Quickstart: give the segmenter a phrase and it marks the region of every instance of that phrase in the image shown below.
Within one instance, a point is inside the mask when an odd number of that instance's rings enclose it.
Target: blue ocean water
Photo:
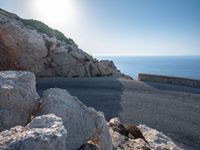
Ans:
[[[139,73],[145,73],[162,75],[166,75],[179,77],[183,77],[195,79],[200,79],[200,56],[143,56],[145,57],[137,56],[129,56],[131,57],[123,56],[116,56],[112,57],[108,56],[98,56],[95,58],[102,59],[113,60],[118,69],[122,72],[129,75],[135,79],[137,79],[138,72]]]

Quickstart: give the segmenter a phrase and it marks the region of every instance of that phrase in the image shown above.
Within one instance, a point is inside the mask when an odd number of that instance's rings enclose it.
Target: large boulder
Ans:
[[[38,76],[65,76],[69,77],[80,76],[106,76],[110,75],[117,76],[125,76],[117,70],[113,62],[107,61],[99,61],[95,59],[91,56],[82,50],[75,44],[73,40],[67,38],[60,32],[56,30],[51,29],[46,25],[41,22],[34,20],[26,20],[22,19],[16,15],[5,11],[0,8],[0,70],[27,70],[33,72]]]
[[[89,108],[86,106],[75,97],[73,97],[65,90],[60,89],[56,88],[52,88],[47,90],[43,92],[42,99],[42,103],[39,109],[38,110],[38,115],[42,115],[52,113],[56,114],[57,116],[62,118],[63,120],[64,125],[68,132],[68,136],[66,141],[66,145],[67,149],[73,150],[77,149],[90,140],[94,142],[95,144],[99,145],[100,149],[107,150],[112,150],[112,144],[111,139],[106,122],[104,117],[102,113],[96,112],[93,108]]]
[[[0,131],[2,131],[6,129],[9,129],[14,126],[19,125],[26,125],[30,119],[30,118],[32,114],[40,103],[40,98],[37,93],[36,91],[35,84],[35,75],[32,73],[28,72],[24,72],[18,71],[19,72],[13,71],[7,71],[3,72],[4,71],[0,72]]]
[[[3,150],[57,150],[55,149],[62,150],[66,150],[65,141],[67,136],[67,132],[63,125],[62,120],[62,119],[58,117],[53,114],[48,114],[50,115],[46,115],[40,116],[32,120],[26,127],[18,126],[14,127],[9,130],[6,130],[0,133],[0,149]]]

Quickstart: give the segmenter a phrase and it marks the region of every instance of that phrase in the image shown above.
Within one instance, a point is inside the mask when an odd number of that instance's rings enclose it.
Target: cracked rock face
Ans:
[[[151,145],[152,149],[157,149],[157,150],[161,149],[172,150],[181,150],[181,148],[180,148],[168,137],[162,133],[145,125],[139,125],[138,127],[142,132],[144,136],[149,143]]]
[[[48,114],[50,115],[45,115],[34,118],[26,127],[18,126],[14,127],[9,130],[6,130],[0,133],[0,149],[3,150],[3,149],[8,150],[57,150],[55,149],[62,150],[66,150],[65,141],[67,136],[67,132],[63,125],[62,120],[62,119],[58,117],[53,114]]]
[[[60,89],[56,88],[45,90],[42,96],[42,103],[38,111],[38,115],[42,115],[46,114],[53,113],[59,117],[61,117],[63,121],[63,123],[68,132],[68,136],[66,141],[66,145],[67,149],[71,150],[75,150],[77,149],[90,140],[94,141],[95,143],[99,145],[100,149],[107,150],[112,150],[112,144],[111,139],[105,119],[103,115],[103,114],[97,112],[92,108],[90,108],[86,106],[75,97],[73,97],[65,90]]]
[[[116,150],[163,150],[181,150],[171,139],[160,132],[157,131],[144,125],[134,126],[136,125],[126,125],[121,123],[119,119],[120,118],[112,118],[108,124],[110,134],[112,138],[113,147],[114,145],[115,149]],[[125,133],[124,130],[127,130]],[[128,131],[128,135],[127,133]]]
[[[2,131],[10,128],[17,125],[23,125],[23,126],[27,123],[29,119],[31,114],[37,107],[39,103],[40,99],[36,91],[35,84],[35,75],[32,73],[28,72],[24,72],[18,71],[19,72],[13,71],[3,71],[5,72],[0,72],[0,131]]]
[[[88,54],[79,48],[74,42],[68,43],[64,41],[58,40],[55,36],[51,37],[41,32],[30,26],[23,23],[23,19],[19,18],[17,15],[9,13],[1,9],[0,10],[0,70],[25,70],[33,72],[38,76],[60,76],[73,77],[77,76],[81,77],[86,76],[88,77],[93,76],[108,76],[108,75],[128,77],[119,72],[112,61],[98,61]]]

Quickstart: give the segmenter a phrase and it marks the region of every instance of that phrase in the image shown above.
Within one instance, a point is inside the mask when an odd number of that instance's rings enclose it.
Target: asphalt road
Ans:
[[[88,106],[94,107],[95,109],[104,112],[104,113],[108,121],[111,117],[115,117],[117,116],[121,118],[123,122],[128,123],[141,124],[145,124],[162,132],[174,140],[177,144],[185,149],[190,150],[199,150],[200,148],[200,89],[191,88],[171,85],[154,83],[148,83],[137,81],[132,80],[118,79],[107,77],[99,78],[43,78],[37,80],[37,90],[40,96],[45,89],[50,88],[57,87],[67,89],[71,95],[76,96],[84,103]]]

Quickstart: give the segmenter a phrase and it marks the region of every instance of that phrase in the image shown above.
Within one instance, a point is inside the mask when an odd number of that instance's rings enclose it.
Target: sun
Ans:
[[[73,20],[76,16],[76,12],[73,4],[74,4],[72,0],[32,0],[32,6],[33,12],[36,18],[41,20],[42,21],[43,21],[49,25],[56,27],[57,25],[65,23],[65,24],[69,22],[73,22]]]

